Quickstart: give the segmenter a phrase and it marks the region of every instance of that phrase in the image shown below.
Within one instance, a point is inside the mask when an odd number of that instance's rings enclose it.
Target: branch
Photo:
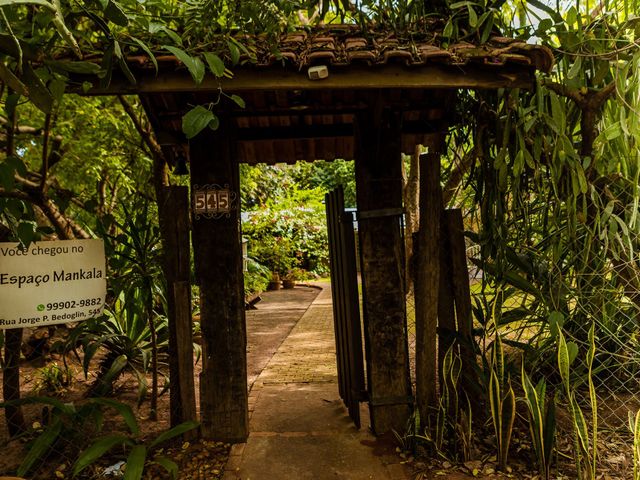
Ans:
[[[42,134],[42,128],[37,128],[29,126],[17,126],[15,129],[15,133],[19,134],[23,134],[39,136]],[[0,116],[0,125],[6,126],[10,124],[10,120],[3,116]]]
[[[477,157],[477,150],[474,148],[465,153],[463,157],[458,159],[458,160],[453,167],[443,189],[443,205],[448,206],[454,197],[465,175],[472,167]]]
[[[40,208],[40,209],[54,228],[60,238],[66,239],[83,238],[91,238],[89,234],[73,220],[62,213],[57,205],[50,199],[42,194],[37,188],[33,188],[27,191],[17,190],[6,190],[0,187],[0,198],[12,198],[28,202]]]
[[[49,169],[50,169],[62,160],[63,157],[68,150],[70,144],[68,143],[63,147],[62,145],[63,137],[57,135],[52,138],[52,143],[51,150],[49,154],[48,159]]]
[[[16,112],[14,108],[11,116],[8,120],[5,125],[6,129],[6,155],[11,156],[15,155],[15,143],[14,138],[16,123]],[[11,90],[8,92],[11,93]]]
[[[33,203],[34,203],[34,199],[29,195],[25,192],[17,190],[5,190],[4,188],[0,188],[0,198],[12,198]]]
[[[46,186],[47,178],[49,170],[49,142],[51,130],[51,124],[52,116],[49,112],[45,117],[44,135],[42,151],[42,169],[41,167],[42,177],[40,183],[40,190],[44,193],[46,190]]]
[[[152,154],[153,160],[153,177],[157,200],[160,199],[160,193],[163,187],[169,185],[169,181],[167,169],[167,163],[166,158],[162,149],[150,132],[145,129],[137,116],[135,111],[131,105],[123,96],[119,95],[118,98],[125,111],[132,121],[136,129]],[[159,201],[159,208],[162,208]]]
[[[602,89],[594,94],[592,98],[593,106],[598,109],[610,98],[610,96],[614,94],[616,90],[616,85],[615,81],[612,81]]]
[[[132,105],[120,94],[118,98],[125,112],[130,118],[145,144],[151,152],[153,156],[164,161],[166,160],[163,152],[160,146],[150,132],[145,129],[137,115]]]
[[[566,98],[573,100],[582,109],[585,104],[585,99],[579,90],[566,87],[567,86],[551,81],[547,80],[542,83],[546,87],[550,90]]]

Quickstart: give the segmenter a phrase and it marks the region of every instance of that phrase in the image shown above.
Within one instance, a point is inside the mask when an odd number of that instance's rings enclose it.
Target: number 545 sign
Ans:
[[[205,185],[201,187],[195,184],[193,194],[193,208],[196,220],[201,217],[210,218],[221,218],[224,216],[229,217],[231,213],[235,208],[237,194],[229,189],[228,184],[223,187],[216,185]]]

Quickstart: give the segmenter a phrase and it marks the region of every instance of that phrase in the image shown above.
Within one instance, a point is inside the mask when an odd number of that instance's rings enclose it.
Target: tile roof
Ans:
[[[546,46],[530,44],[513,38],[494,36],[482,45],[466,42],[445,44],[437,33],[424,34],[419,37],[401,38],[389,33],[366,33],[349,26],[334,26],[329,29],[318,29],[311,31],[297,31],[269,39],[266,35],[238,37],[241,44],[249,46],[250,55],[244,54],[241,58],[242,63],[265,67],[280,65],[301,69],[315,65],[327,65],[335,67],[346,67],[359,64],[373,66],[395,63],[417,67],[432,64],[459,66],[470,64],[501,67],[507,64],[529,67],[548,73],[554,65],[554,55]],[[131,62],[140,66],[151,66],[146,56],[129,57]],[[157,58],[161,64],[177,63],[176,57],[165,55]]]

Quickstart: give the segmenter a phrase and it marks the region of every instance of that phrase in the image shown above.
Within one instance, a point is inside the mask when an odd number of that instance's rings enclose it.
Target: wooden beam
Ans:
[[[414,283],[416,319],[416,399],[422,428],[426,426],[430,408],[436,406],[436,396],[437,390],[436,381],[437,365],[436,350],[438,307],[438,294],[440,283],[440,256],[442,196],[440,182],[440,161],[442,137],[437,134],[429,138],[428,152],[420,156],[420,226],[417,237],[418,241],[418,255],[416,265],[416,277]]]
[[[372,97],[370,111],[357,116],[355,136],[355,155],[357,198],[359,214],[359,234],[363,289],[363,305],[369,398],[372,430],[377,434],[383,434],[392,430],[403,431],[410,416],[412,403],[406,325],[403,239],[401,230],[402,194],[401,151],[400,147],[401,113],[386,108],[381,94]]]
[[[340,89],[461,89],[533,88],[533,69],[514,66],[487,67],[470,64],[462,66],[448,65],[432,65],[409,67],[396,64],[387,64],[378,66],[351,65],[347,67],[332,67],[328,78],[321,80],[309,80],[306,70],[301,71],[275,66],[260,68],[241,67],[234,69],[234,76],[230,79],[218,79],[208,74],[200,85],[195,84],[186,69],[174,69],[163,71],[156,76],[153,71],[135,71],[137,83],[133,86],[119,72],[114,71],[110,87],[100,88],[97,81],[94,87],[85,92],[77,92],[86,95],[142,94],[174,92],[219,92],[220,88],[226,92],[240,92],[250,90],[315,90]],[[77,76],[76,80],[80,85],[84,81],[93,81],[93,77]]]
[[[192,195],[196,195],[198,191],[208,190],[211,196],[216,188],[227,189],[229,194],[225,203],[229,208],[227,213],[217,210],[209,214],[199,214],[196,209],[193,218],[193,239],[196,267],[196,280],[200,288],[202,343],[202,373],[200,379],[201,430],[204,437],[235,443],[245,441],[248,434],[248,406],[246,348],[246,332],[244,302],[240,223],[239,172],[235,156],[233,134],[230,120],[221,117],[220,127],[216,132],[206,128],[190,142],[191,178]],[[206,200],[209,206],[221,209],[225,206],[221,199],[215,202]]]
[[[352,137],[354,133],[354,129],[353,124],[315,124],[311,125],[301,125],[285,127],[274,126],[264,127],[238,128],[236,137],[238,141],[286,140],[301,139],[335,138],[340,137]],[[443,130],[440,122],[415,121],[413,122],[405,122],[400,133],[412,135],[421,134],[428,134]]]
[[[275,126],[243,128],[238,128],[236,137],[238,141],[286,140],[299,139],[312,139],[342,137],[353,137],[353,124],[330,124],[324,125],[318,124],[316,125],[302,125],[283,127]]]

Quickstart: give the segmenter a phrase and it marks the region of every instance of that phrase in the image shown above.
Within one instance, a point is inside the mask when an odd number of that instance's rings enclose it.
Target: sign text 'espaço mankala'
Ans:
[[[102,239],[89,239],[87,240],[64,240],[32,243],[26,248],[16,243],[0,243],[0,329],[42,326],[78,321],[100,316],[103,311],[106,292],[106,274],[104,245]]]

